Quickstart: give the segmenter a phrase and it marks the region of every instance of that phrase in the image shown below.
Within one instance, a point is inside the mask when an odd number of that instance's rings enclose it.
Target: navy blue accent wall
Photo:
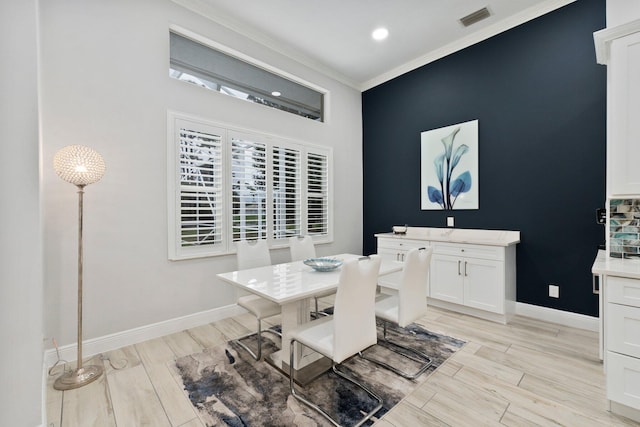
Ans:
[[[595,210],[605,206],[606,120],[606,67],[596,64],[593,32],[605,27],[605,2],[600,0],[579,0],[557,10],[382,84],[363,93],[364,231],[363,253],[376,252],[375,233],[390,231],[392,225],[408,224],[412,226],[446,227],[446,216],[454,216],[457,228],[521,230],[521,242],[517,248],[517,301],[594,316],[598,315],[597,296],[593,295],[590,269],[599,245],[604,243],[604,227],[596,223]],[[479,120],[479,210],[422,211],[420,201],[420,132],[475,119]],[[560,284],[560,299],[547,297],[549,283]]]

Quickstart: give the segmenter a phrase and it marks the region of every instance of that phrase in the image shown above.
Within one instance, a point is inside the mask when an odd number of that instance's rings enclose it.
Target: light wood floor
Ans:
[[[449,426],[636,426],[640,425],[607,412],[602,365],[598,359],[598,336],[594,333],[517,316],[509,325],[502,325],[431,307],[428,314],[418,322],[429,330],[466,340],[467,344],[432,374],[427,381],[376,423],[377,427]],[[167,367],[168,361],[217,345],[254,329],[255,322],[250,315],[242,315],[127,347],[93,358],[91,362],[104,364],[106,376],[80,389],[61,392],[52,389],[55,376],[50,376],[47,394],[48,427],[102,426],[135,427],[145,426],[204,427],[194,409]],[[278,323],[279,319],[273,318],[271,323]]]

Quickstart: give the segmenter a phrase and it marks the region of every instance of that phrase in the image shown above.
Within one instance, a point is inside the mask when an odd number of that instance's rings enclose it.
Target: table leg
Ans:
[[[268,361],[288,375],[289,369],[289,356],[290,342],[286,339],[288,331],[303,323],[310,322],[310,298],[282,305],[281,322],[282,320],[282,350],[274,353],[269,357]],[[296,381],[304,385],[331,367],[331,362],[318,353],[305,347],[301,351],[301,346],[297,345],[294,351],[294,368]]]
[[[302,300],[286,304],[282,306],[282,312],[281,316],[282,322],[282,334],[283,338],[282,343],[282,351],[283,357],[289,355],[289,342],[286,338],[286,333],[297,326],[310,321],[310,305],[308,299]],[[297,348],[294,354],[294,362],[296,367],[301,357]]]

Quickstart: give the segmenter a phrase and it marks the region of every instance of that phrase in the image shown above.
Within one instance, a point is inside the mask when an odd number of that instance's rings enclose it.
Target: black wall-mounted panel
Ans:
[[[593,295],[590,269],[598,248],[604,241],[604,228],[593,220],[593,211],[605,205],[606,129],[606,67],[596,64],[593,32],[605,27],[605,2],[598,0],[580,0],[382,84],[363,93],[364,231],[363,251],[368,254],[376,251],[375,233],[390,231],[393,225],[446,227],[446,216],[454,216],[457,228],[521,230],[521,241],[517,249],[517,301],[594,316],[598,315],[597,296]],[[479,119],[479,210],[422,211],[420,201],[420,132],[475,119]],[[560,285],[560,299],[549,298],[548,287],[551,283]]]

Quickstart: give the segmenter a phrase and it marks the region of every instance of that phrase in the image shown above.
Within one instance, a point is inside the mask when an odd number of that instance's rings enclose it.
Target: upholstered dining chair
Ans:
[[[407,379],[414,379],[421,375],[431,365],[432,361],[428,355],[414,348],[391,341],[387,338],[387,324],[392,323],[405,327],[425,314],[427,307],[427,293],[426,284],[429,271],[432,249],[421,248],[411,250],[407,253],[402,271],[400,275],[400,282],[396,284],[386,283],[390,287],[397,287],[397,294],[391,295],[383,295],[376,301],[375,308],[376,317],[382,320],[383,326],[383,339],[378,341],[378,344],[386,347],[403,357],[410,359],[420,364],[418,369],[412,373],[405,372],[391,365],[384,361],[375,359],[368,356],[363,352],[360,354],[363,358],[386,368]],[[383,275],[379,284],[385,286]]]
[[[376,407],[367,413],[356,425],[359,426],[374,415],[382,406],[382,400],[365,386],[339,370],[338,366],[344,361],[376,343],[377,335],[375,320],[375,297],[381,260],[377,254],[363,259],[352,259],[342,264],[335,301],[333,316],[325,317],[303,324],[292,330],[285,338],[291,341],[289,366],[290,392],[293,397],[319,412],[333,424],[339,426],[339,421],[332,419],[327,412],[295,390],[293,364],[294,366],[294,347],[295,343],[309,348],[332,360],[332,369],[340,377],[356,385],[377,401]]]
[[[303,261],[303,260],[316,257],[316,252],[312,237],[308,235],[304,236],[294,236],[289,238],[291,261]],[[319,299],[332,295],[336,292],[332,290],[314,296],[315,308],[314,314],[316,318],[322,315],[328,315],[325,313],[319,311]]]
[[[281,306],[278,304],[256,295],[246,295],[238,298],[237,304],[245,309],[256,317],[257,321],[257,332],[251,332],[238,338],[234,341],[243,348],[256,360],[260,360],[262,348],[262,319],[275,316],[281,313]],[[271,265],[271,260],[269,251],[266,240],[258,240],[252,244],[248,241],[241,241],[237,242],[237,255],[238,269],[241,270]],[[253,336],[257,336],[257,352],[255,352],[242,341]],[[280,333],[271,329],[267,329],[263,332],[269,332],[281,337]]]

